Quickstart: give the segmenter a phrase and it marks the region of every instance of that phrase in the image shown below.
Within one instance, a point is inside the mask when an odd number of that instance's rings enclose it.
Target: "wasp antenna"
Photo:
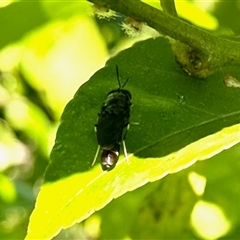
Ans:
[[[129,79],[128,77],[125,82],[122,86],[123,89],[124,87],[127,83]]]
[[[118,65],[116,63],[116,70],[117,78],[119,86],[119,89],[123,88],[122,87],[120,81],[119,74]]]
[[[124,140],[122,141],[123,147],[124,155],[127,162],[129,162],[128,155],[125,142]]]
[[[94,166],[95,163],[98,156],[100,150],[100,146],[98,144],[98,147],[93,161],[91,165],[91,167]]]

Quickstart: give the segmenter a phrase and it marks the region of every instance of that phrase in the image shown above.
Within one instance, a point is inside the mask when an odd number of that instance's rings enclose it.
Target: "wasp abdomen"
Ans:
[[[118,160],[120,149],[120,144],[116,143],[114,147],[113,148],[109,150],[103,149],[102,152],[101,157],[101,161],[102,169],[105,170],[110,170],[114,168]]]

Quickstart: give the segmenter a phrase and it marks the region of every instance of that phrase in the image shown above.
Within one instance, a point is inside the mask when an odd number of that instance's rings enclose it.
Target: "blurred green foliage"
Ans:
[[[0,239],[23,239],[26,234],[29,217],[34,207],[36,197],[39,190],[48,161],[48,157],[54,141],[56,131],[64,106],[73,96],[78,87],[86,81],[98,69],[104,65],[107,58],[132,43],[136,39],[128,39],[124,34],[118,22],[113,20],[96,19],[90,16],[91,10],[88,3],[84,1],[57,2],[51,1],[29,1],[21,0],[0,8],[0,30],[1,35],[0,44],[0,172]],[[149,184],[114,201],[105,208],[92,216],[83,223],[61,232],[55,239],[64,239],[116,238],[147,238],[150,233],[165,239],[170,237],[172,223],[176,230],[179,225],[179,237],[190,239],[206,238],[210,236],[222,236],[217,233],[205,233],[192,227],[198,225],[191,211],[198,199],[217,204],[223,210],[224,214],[230,225],[222,235],[226,234],[225,239],[238,238],[240,225],[239,212],[240,190],[239,183],[239,165],[240,145],[222,153],[208,161],[200,162],[188,169],[176,174],[168,176],[161,181]],[[239,33],[239,26],[238,21],[240,9],[239,1],[228,2],[220,1],[210,6],[206,14],[213,16],[219,27],[216,31],[230,33]],[[192,170],[206,178],[206,185],[204,193],[199,197],[189,185],[189,174]],[[191,214],[193,221],[192,226],[187,220]],[[208,224],[213,226],[217,223],[215,218]],[[185,8],[185,15],[188,15],[189,10]],[[205,218],[198,218],[201,223]]]

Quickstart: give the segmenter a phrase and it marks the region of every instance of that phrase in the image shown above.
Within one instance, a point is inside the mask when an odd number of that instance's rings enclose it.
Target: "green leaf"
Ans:
[[[158,180],[169,173],[174,173],[189,166],[198,160],[206,159],[239,142],[240,130],[240,125],[228,127],[239,122],[240,113],[239,108],[240,104],[239,89],[227,88],[223,82],[224,73],[218,73],[204,80],[195,79],[185,74],[176,63],[169,46],[164,39],[151,39],[137,44],[131,48],[123,52],[108,62],[106,67],[98,72],[85,84],[79,89],[74,98],[65,108],[57,135],[56,142],[51,155],[51,161],[45,176],[45,183],[42,187],[38,197],[35,209],[31,217],[28,232],[27,239],[40,238],[50,238],[56,235],[59,231],[85,219],[95,211],[101,209],[112,200],[149,182]],[[109,91],[118,87],[115,70],[116,63],[118,65],[122,82],[129,77],[126,88],[132,93],[131,126],[126,139],[127,149],[130,154],[129,164],[121,157],[115,169],[109,172],[103,172],[99,164],[92,168],[91,166],[97,147],[96,137],[93,129],[101,105]]]

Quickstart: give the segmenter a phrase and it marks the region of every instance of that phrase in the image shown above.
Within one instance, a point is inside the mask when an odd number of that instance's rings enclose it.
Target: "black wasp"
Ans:
[[[112,170],[115,166],[118,160],[120,152],[120,147],[122,143],[125,157],[127,160],[127,152],[125,142],[125,140],[129,124],[130,113],[131,99],[132,98],[131,93],[127,90],[122,88],[128,83],[128,78],[123,85],[121,85],[119,75],[118,67],[116,64],[116,71],[119,88],[111,91],[107,95],[107,97],[102,106],[99,114],[98,115],[98,121],[95,126],[97,137],[98,144],[98,148],[92,165],[93,166],[98,156],[100,147],[102,151],[101,156],[101,164],[103,170]]]

